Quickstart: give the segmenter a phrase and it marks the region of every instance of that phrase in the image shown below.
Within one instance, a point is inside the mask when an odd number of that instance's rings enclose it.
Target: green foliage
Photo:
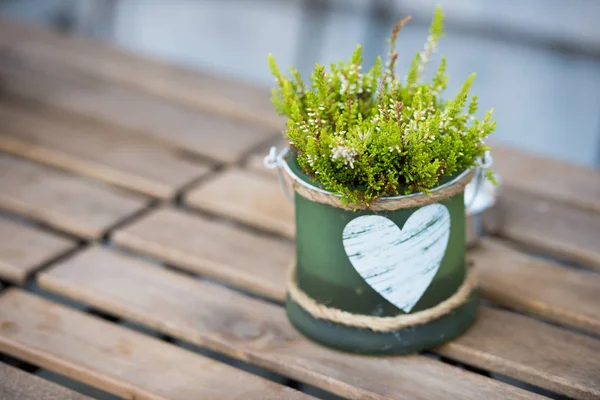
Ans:
[[[409,19],[404,19],[395,26],[390,39],[390,52],[384,69],[380,57],[376,59],[374,66],[366,73],[361,72],[361,48],[359,44],[348,63],[330,64],[329,70],[318,63],[310,77],[310,86],[304,83],[297,70],[292,67],[290,79],[281,74],[272,55],[269,55],[269,65],[277,83],[272,100],[278,112],[288,117],[287,129],[284,133],[301,167],[314,181],[318,181],[328,190],[341,195],[343,204],[368,205],[378,197],[428,191],[439,184],[441,179],[474,166],[488,148],[483,140],[496,128],[491,109],[481,120],[475,117],[478,107],[477,96],[468,97],[474,74],[468,77],[463,86],[453,99],[445,101],[440,97],[447,84],[446,59],[443,58],[432,82],[422,82],[423,72],[443,33],[443,14],[439,6],[433,18],[429,36],[423,51],[417,53],[403,83],[396,78],[394,67],[398,54],[395,50],[396,38],[401,28]]]

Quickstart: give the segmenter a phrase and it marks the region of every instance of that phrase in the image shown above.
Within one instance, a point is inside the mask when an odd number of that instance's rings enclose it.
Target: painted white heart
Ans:
[[[405,312],[410,312],[426,291],[439,268],[447,247],[450,231],[450,213],[444,205],[432,204],[421,208],[410,216],[401,230],[394,222],[383,216],[371,215],[358,217],[349,222],[344,228],[342,237],[345,251],[353,267],[370,286],[387,300]]]

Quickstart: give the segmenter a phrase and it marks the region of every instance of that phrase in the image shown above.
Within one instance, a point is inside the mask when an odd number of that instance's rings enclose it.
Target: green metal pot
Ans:
[[[400,209],[393,211],[352,210],[334,207],[311,201],[295,192],[297,279],[298,287],[319,303],[351,313],[384,317],[405,313],[368,284],[353,266],[346,252],[342,238],[347,224],[359,217],[371,215],[384,216],[401,229],[412,215],[422,207]],[[372,330],[352,327],[313,317],[288,296],[286,303],[289,318],[295,327],[306,336],[327,346],[354,353],[375,354],[401,354],[417,352],[439,345],[460,335],[476,317],[478,306],[478,295],[474,290],[467,301],[443,317],[424,324],[386,332],[376,332]],[[453,295],[465,280],[465,215],[464,192],[439,202],[449,211],[449,235],[438,269],[426,290],[408,312],[413,313],[433,307]],[[286,170],[313,187],[318,188],[301,170],[294,157],[288,156],[283,161],[290,168]]]

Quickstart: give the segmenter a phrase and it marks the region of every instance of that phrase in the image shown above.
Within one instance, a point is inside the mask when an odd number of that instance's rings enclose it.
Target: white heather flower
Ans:
[[[331,159],[334,161],[338,159],[344,159],[344,165],[349,165],[353,170],[354,164],[354,159],[357,155],[356,150],[344,145],[339,145],[333,148]]]
[[[313,160],[311,155],[307,155],[307,159],[310,166],[313,167],[314,165],[314,160]]]
[[[348,85],[347,81],[343,80],[341,81],[340,94],[341,95],[345,94],[348,89]]]
[[[418,66],[417,72],[418,80],[422,77],[425,67],[428,63],[432,54],[436,49],[436,43],[433,36],[429,35],[426,42],[424,46],[424,50],[420,53],[420,62]]]

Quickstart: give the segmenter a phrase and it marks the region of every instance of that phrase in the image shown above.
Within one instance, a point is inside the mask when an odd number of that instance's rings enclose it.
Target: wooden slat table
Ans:
[[[284,125],[268,106],[268,91],[152,61],[82,39],[70,38],[0,19],[0,271],[0,397],[12,399],[82,399],[87,397],[33,375],[31,371],[51,371],[122,398],[149,399],[301,398],[406,399],[467,399],[600,398],[600,173],[498,146],[494,156],[504,184],[497,211],[503,216],[500,229],[467,252],[475,264],[485,302],[476,323],[461,337],[428,353],[398,357],[366,357],[337,352],[308,341],[289,324],[283,307],[285,275],[294,253],[294,214],[273,173],[260,168],[262,155],[271,143],[283,143],[276,133]],[[27,372],[4,364],[1,360],[27,364]]]

